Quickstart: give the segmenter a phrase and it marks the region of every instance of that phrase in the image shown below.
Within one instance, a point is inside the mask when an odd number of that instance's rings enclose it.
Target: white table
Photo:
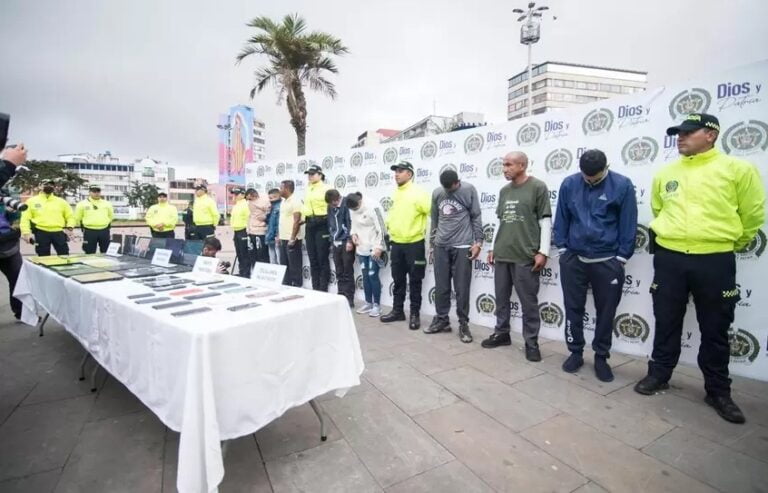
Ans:
[[[177,488],[184,492],[214,492],[224,475],[220,442],[253,433],[292,408],[334,389],[340,397],[350,387],[357,385],[364,366],[353,318],[345,297],[296,288],[283,288],[286,292],[302,294],[304,298],[281,303],[269,302],[269,298],[245,299],[241,293],[210,298],[213,311],[181,318],[172,317],[169,313],[188,307],[158,311],[127,299],[128,295],[148,292],[147,288],[131,280],[84,284],[65,278],[46,268],[24,261],[14,294],[24,305],[22,321],[34,325],[45,311],[76,338],[98,363],[130,390],[170,428],[180,433]],[[254,309],[230,313],[225,308],[239,302],[256,301],[263,305]],[[227,281],[259,286],[253,281],[227,276]],[[201,276],[189,273],[178,276],[194,278]],[[233,302],[217,306],[226,297]]]

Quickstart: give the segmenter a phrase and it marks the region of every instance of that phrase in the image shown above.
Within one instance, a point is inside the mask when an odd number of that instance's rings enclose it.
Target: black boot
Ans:
[[[380,321],[384,323],[388,323],[398,321],[402,321],[406,320],[404,312],[400,309],[394,309],[388,313],[381,316]]]
[[[714,408],[721,418],[732,423],[741,424],[745,423],[745,417],[739,407],[734,402],[730,396],[717,396],[707,395],[705,398],[705,402]]]
[[[465,322],[460,322],[459,329],[459,334],[461,342],[465,343],[469,343],[473,342],[473,338],[470,331],[468,324]]]
[[[420,327],[420,317],[418,312],[416,313],[411,313],[410,317],[409,328],[411,330],[418,330]]]
[[[665,390],[669,388],[668,382],[664,382],[652,375],[648,375],[645,377],[634,386],[634,390],[638,393],[645,395],[653,395],[658,391]]]
[[[450,332],[451,330],[450,323],[448,319],[438,318],[436,315],[433,319],[429,327],[423,329],[423,333],[430,334],[441,332]]]

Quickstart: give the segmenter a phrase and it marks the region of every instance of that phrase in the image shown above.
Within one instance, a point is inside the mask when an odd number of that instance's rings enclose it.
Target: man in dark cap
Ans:
[[[215,229],[219,222],[220,215],[215,201],[208,195],[206,186],[202,184],[195,186],[195,197],[193,207],[193,221],[195,229],[195,235],[197,239],[202,239],[215,234]]]
[[[764,221],[765,191],[757,168],[751,163],[723,153],[714,146],[720,131],[719,119],[712,115],[700,113],[689,115],[681,124],[667,129],[667,135],[678,135],[677,144],[681,157],[655,174],[651,192],[651,206],[655,218],[650,224],[654,254],[654,278],[651,288],[655,320],[655,334],[652,354],[648,364],[648,375],[634,386],[638,393],[649,395],[669,387],[668,382],[680,356],[683,321],[689,297],[692,293],[701,334],[698,363],[704,377],[706,394],[705,401],[725,420],[735,423],[745,423],[745,416],[731,398],[729,371],[730,350],[729,331],[734,320],[735,307],[740,298],[736,280],[735,251],[741,250],[751,242]]]
[[[110,226],[114,216],[114,212],[112,204],[101,197],[101,188],[97,185],[91,185],[89,188],[89,197],[79,202],[76,206],[74,214],[76,226],[81,226],[83,233],[83,243],[82,248],[84,253],[89,254],[96,253],[97,245],[100,253],[106,253],[110,242]]]
[[[25,202],[28,207],[21,215],[20,227],[23,239],[31,243],[36,243],[35,249],[38,256],[49,256],[52,245],[58,255],[69,255],[68,241],[75,224],[74,217],[71,207],[65,200],[54,194],[56,186],[53,181],[48,180],[42,183],[42,189],[38,194],[31,197]],[[33,223],[35,227],[33,237],[32,227]]]

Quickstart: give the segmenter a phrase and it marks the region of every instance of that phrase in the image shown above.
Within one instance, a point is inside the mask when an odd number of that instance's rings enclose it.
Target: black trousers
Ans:
[[[730,358],[730,348],[728,332],[734,319],[735,306],[740,298],[736,284],[735,256],[732,252],[694,255],[671,251],[657,246],[654,258],[654,278],[651,288],[655,320],[655,332],[652,356],[649,362],[649,373],[664,382],[669,380],[680,356],[683,321],[689,297],[692,293],[701,336],[698,358],[698,364],[703,374],[707,393],[714,396],[730,394],[730,381],[728,366]]]
[[[48,232],[37,229],[36,230],[34,235],[36,244],[35,251],[38,256],[50,256],[51,252],[51,246],[53,246],[58,256],[59,255],[69,255],[69,249],[67,235],[63,231],[53,232]]]
[[[291,248],[288,244],[288,240],[280,240],[280,258],[281,264],[287,266],[283,281],[283,285],[302,287],[302,240],[297,240]]]
[[[565,338],[569,351],[573,353],[582,353],[585,343],[583,331],[586,298],[588,286],[592,286],[596,316],[595,333],[592,343],[592,347],[596,355],[609,358],[612,341],[613,323],[617,307],[623,294],[625,272],[623,263],[615,259],[610,259],[603,262],[589,263],[582,262],[574,252],[566,251],[560,258],[560,270],[565,309]]]
[[[215,225],[196,225],[194,233],[195,233],[196,239],[203,240],[210,236],[215,235]]]
[[[102,253],[106,253],[110,242],[110,228],[98,230],[82,227],[83,235],[83,243],[82,248],[84,253],[91,254],[96,253],[97,246],[101,254]]]
[[[435,300],[436,316],[441,319],[448,320],[451,306],[451,283],[456,294],[456,313],[460,323],[469,323],[469,297],[472,275],[472,264],[468,257],[469,248],[456,248],[435,246],[434,251]]]
[[[252,247],[250,244],[250,240],[245,229],[237,231],[234,231],[233,241],[238,265],[238,276],[246,278],[250,278],[252,263]]]
[[[310,266],[312,289],[320,291],[327,291],[330,277],[330,266],[329,255],[331,246],[326,216],[316,216],[307,219],[305,239]]]
[[[17,299],[13,295],[18,276],[22,266],[22,258],[20,252],[16,252],[15,254],[10,256],[11,257],[0,258],[0,271],[4,274],[8,281],[9,287],[10,306],[12,311],[17,319],[21,319],[22,303]]]
[[[265,235],[249,235],[250,240],[254,250],[251,251],[252,258],[251,259],[251,265],[255,264],[255,262],[270,263],[269,255],[269,251],[266,242]]]
[[[391,272],[394,283],[393,292],[393,310],[402,311],[405,299],[407,282],[410,293],[410,306],[411,314],[418,314],[422,301],[422,282],[425,275],[426,262],[424,240],[412,243],[399,243],[391,242]]]
[[[164,231],[161,232],[157,231],[151,230],[151,236],[154,238],[175,238],[175,235],[174,230]]]
[[[351,252],[346,250],[346,241],[339,246],[333,246],[333,257],[337,282],[337,286],[338,294],[345,296],[351,305],[354,303],[355,285],[354,278],[354,272],[355,252],[353,248]]]

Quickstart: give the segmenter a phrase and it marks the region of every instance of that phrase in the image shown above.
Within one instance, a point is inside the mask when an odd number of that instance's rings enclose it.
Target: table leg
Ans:
[[[96,378],[99,367],[98,363],[96,363],[93,370],[91,374],[91,392],[96,392],[98,389],[96,381]]]
[[[90,357],[90,353],[86,351],[81,362],[80,367],[79,381],[84,381],[85,379],[85,366],[87,362]]]
[[[327,441],[327,435],[325,429],[325,424],[324,417],[322,412],[317,404],[314,399],[308,401],[310,405],[320,421],[321,441]]]
[[[41,337],[45,334],[43,328],[49,317],[49,313],[46,313],[44,317],[39,318],[38,325],[39,333],[39,337]]]

